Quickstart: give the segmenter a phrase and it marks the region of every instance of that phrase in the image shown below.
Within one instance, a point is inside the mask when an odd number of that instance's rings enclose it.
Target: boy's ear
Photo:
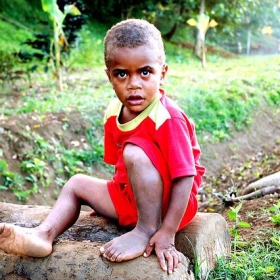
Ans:
[[[162,67],[162,77],[164,78],[166,74],[168,71],[168,65],[166,64],[165,63]]]
[[[164,80],[168,70],[168,66],[169,65],[165,64],[162,66],[161,77],[161,85],[163,85]]]

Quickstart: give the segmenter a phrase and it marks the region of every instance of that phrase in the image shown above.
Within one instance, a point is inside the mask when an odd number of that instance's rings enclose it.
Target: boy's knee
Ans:
[[[144,164],[145,162],[149,162],[150,161],[147,155],[146,154],[140,147],[133,144],[127,143],[124,148],[123,153],[123,155],[124,161],[126,165],[130,163],[138,163],[140,162]]]
[[[84,175],[82,174],[76,174],[72,176],[64,186],[63,188],[66,189],[64,188],[71,189],[75,189],[75,188],[80,186],[82,181],[84,180]]]
[[[84,179],[84,175],[82,174],[76,174],[72,176],[69,180],[69,181],[74,182],[79,182]]]

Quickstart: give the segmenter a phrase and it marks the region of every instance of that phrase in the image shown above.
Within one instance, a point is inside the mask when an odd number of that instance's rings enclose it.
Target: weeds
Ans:
[[[238,229],[244,226],[246,227],[250,226],[245,222],[239,222],[239,212],[242,206],[241,202],[238,206],[228,211],[228,216],[231,221],[235,221],[234,226],[230,230],[233,236],[233,243],[235,246],[232,254],[228,259],[222,258],[218,260],[216,268],[210,272],[208,280],[232,280],[230,279],[239,280],[249,280],[278,279],[280,271],[279,263],[280,259],[280,234],[278,230],[273,230],[266,234],[271,236],[269,239],[261,240],[257,238],[254,242],[239,243],[240,236]],[[278,203],[276,207],[278,207]]]
[[[276,205],[275,203],[272,207],[271,206],[268,210],[272,213],[274,214],[270,217],[271,222],[277,226],[280,226],[280,199]]]
[[[246,242],[244,242],[240,241],[241,235],[240,237],[239,230],[242,228],[250,228],[251,226],[250,224],[244,221],[239,221],[240,215],[239,217],[239,212],[242,206],[242,203],[241,203],[235,207],[230,207],[230,210],[227,211],[228,216],[230,221],[234,221],[234,226],[229,230],[231,234],[232,234],[234,238],[233,242],[234,248],[233,252],[236,253],[237,249],[238,246],[242,246],[246,245]]]
[[[257,240],[245,248],[237,254],[233,254],[229,259],[219,259],[218,261],[217,268],[212,271],[211,272],[207,280],[222,280],[227,279],[242,280],[246,279],[247,280],[279,279],[278,277],[280,272],[279,263],[280,259],[279,252],[279,243],[277,243],[280,239],[279,232],[274,232],[271,242],[266,242],[259,240]]]
[[[47,188],[54,180],[57,188],[62,187],[65,182],[72,176],[77,173],[92,174],[92,168],[100,164],[103,158],[103,142],[102,137],[98,137],[96,129],[96,125],[100,125],[100,122],[92,118],[91,125],[85,132],[85,137],[78,141],[73,141],[69,144],[73,143],[72,148],[66,148],[60,139],[63,139],[63,133],[69,129],[69,124],[66,120],[62,124],[62,131],[58,135],[58,139],[52,139],[52,142],[49,142],[40,135],[30,128],[22,130],[20,138],[25,142],[31,143],[33,148],[27,147],[28,152],[24,152],[19,156],[20,162],[20,173],[13,172],[9,171],[8,164],[5,160],[1,158],[3,155],[2,149],[0,155],[0,190],[8,190],[15,194],[19,200],[27,200],[30,194],[41,192],[41,188]],[[14,135],[10,130],[6,134],[11,142],[19,141],[19,136]],[[40,127],[40,121],[38,116],[38,123],[36,126]],[[52,169],[52,173],[48,172]],[[44,118],[40,120],[44,121]]]
[[[25,200],[30,192],[32,191],[28,191],[24,190],[24,180],[22,176],[20,174],[9,171],[8,165],[6,161],[1,159],[0,160],[0,191],[3,190],[9,190],[13,192],[19,200]]]

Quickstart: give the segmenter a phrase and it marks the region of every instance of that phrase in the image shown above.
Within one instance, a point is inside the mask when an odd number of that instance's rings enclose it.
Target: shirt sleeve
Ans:
[[[158,129],[157,134],[157,141],[160,148],[169,167],[170,174],[172,179],[184,176],[193,176],[197,175],[195,163],[194,153],[192,143],[192,139],[194,135],[194,127],[192,123],[186,118],[182,115],[181,117],[173,117],[170,119],[166,120],[164,124]]]

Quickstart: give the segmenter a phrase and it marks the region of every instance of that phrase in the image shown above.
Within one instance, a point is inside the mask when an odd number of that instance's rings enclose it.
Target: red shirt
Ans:
[[[177,105],[176,103],[166,96],[162,89],[160,93],[150,105],[135,118],[127,123],[121,124],[117,121],[122,108],[122,104],[118,99],[114,99],[107,108],[104,120],[104,129],[105,133],[104,144],[104,161],[109,164],[115,165],[115,171],[114,180],[120,183],[124,183],[128,182],[126,171],[122,156],[123,143],[132,137],[147,139],[154,142],[160,149],[166,162],[171,180],[184,176],[194,176],[195,183],[192,191],[196,194],[202,181],[201,177],[205,174],[205,169],[199,162],[201,152],[197,140],[193,123]]]

